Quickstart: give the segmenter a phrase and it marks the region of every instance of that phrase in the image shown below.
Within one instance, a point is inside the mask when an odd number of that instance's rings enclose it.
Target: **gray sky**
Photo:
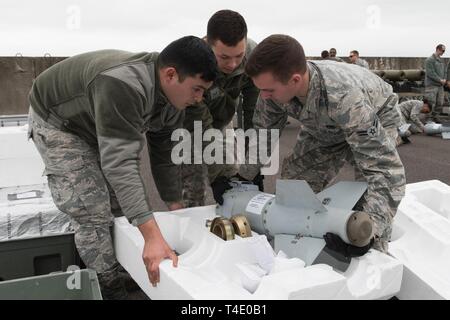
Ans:
[[[251,38],[259,42],[272,33],[282,33],[291,35],[301,42],[307,55],[318,56],[322,50],[337,47],[338,55],[347,56],[350,50],[357,49],[362,56],[430,56],[439,42],[450,46],[450,0],[390,0],[343,0],[339,1],[323,0],[316,1],[288,0],[261,0],[257,1],[239,0],[193,0],[189,1],[171,0],[33,0],[0,0],[0,56],[12,56],[19,52],[24,56],[41,56],[48,53],[54,56],[66,56],[98,49],[113,48],[134,51],[159,51],[170,42],[182,36],[190,34],[201,36],[205,34],[207,21],[214,12],[221,9],[232,9],[240,12],[246,20]]]

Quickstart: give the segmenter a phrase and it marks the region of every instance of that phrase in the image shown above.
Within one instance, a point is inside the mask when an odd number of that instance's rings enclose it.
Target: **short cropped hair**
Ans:
[[[176,69],[181,81],[186,77],[194,77],[198,74],[200,74],[200,78],[207,82],[215,81],[219,73],[216,58],[210,46],[201,39],[194,36],[186,36],[170,43],[167,47],[163,49],[159,56],[158,61],[159,68],[172,67]]]
[[[299,73],[304,74],[307,70],[305,54],[303,48],[299,42],[293,38],[287,35],[276,34],[268,37],[258,44],[250,56],[245,69],[247,76],[254,77],[265,72],[271,72],[276,79],[284,83],[287,82],[294,73]]]
[[[247,26],[245,21],[243,17],[237,12],[230,10],[220,10],[213,15],[209,20],[207,26],[207,39],[208,43],[212,45],[218,40],[219,40],[227,46],[235,46],[242,40],[247,38]]]

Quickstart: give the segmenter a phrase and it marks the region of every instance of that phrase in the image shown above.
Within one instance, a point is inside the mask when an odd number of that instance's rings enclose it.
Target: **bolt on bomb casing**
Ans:
[[[278,234],[289,234],[320,238],[328,232],[337,234],[347,243],[361,247],[368,244],[373,234],[373,223],[368,214],[351,210],[367,188],[367,184],[360,182],[341,182],[327,189],[316,195],[304,180],[277,180],[276,195],[260,192],[257,187],[251,184],[240,182],[233,183],[234,187],[225,193],[223,206],[218,206],[216,214],[229,218],[234,215],[241,214],[247,218],[251,227],[255,232],[262,233],[272,237]]]

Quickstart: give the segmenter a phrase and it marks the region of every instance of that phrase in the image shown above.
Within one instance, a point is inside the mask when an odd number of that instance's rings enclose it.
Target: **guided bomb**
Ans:
[[[427,135],[431,135],[442,134],[443,139],[450,139],[450,125],[448,124],[445,125],[432,122],[428,122],[424,127],[424,131]]]
[[[316,195],[306,182],[301,180],[277,180],[275,195],[259,191],[257,186],[243,182],[233,182],[233,187],[224,194],[224,204],[216,208],[216,213],[222,217],[229,218],[238,215],[242,215],[246,217],[252,229],[258,233],[273,237],[278,234],[302,235],[306,237],[321,238],[328,232],[339,235],[344,242],[360,247],[367,245],[373,235],[373,223],[368,214],[352,210],[355,205],[367,189],[367,184],[362,182],[340,182],[324,190]]]

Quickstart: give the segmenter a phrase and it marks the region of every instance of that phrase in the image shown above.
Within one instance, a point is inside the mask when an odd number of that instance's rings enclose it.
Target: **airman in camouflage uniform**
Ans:
[[[446,84],[449,89],[450,89],[450,60],[447,65],[447,82]]]
[[[339,62],[343,62],[345,61],[341,58],[336,56],[337,54],[337,50],[334,48],[330,48],[329,53],[329,58],[327,59],[332,60]]]
[[[397,106],[402,117],[402,121],[406,124],[410,124],[409,129],[410,133],[420,133],[424,132],[424,125],[420,119],[419,115],[422,113],[428,113],[430,110],[427,100],[423,101],[419,100],[408,100],[398,104]]]
[[[391,86],[365,68],[329,61],[306,62],[306,70],[303,75],[298,71],[288,71],[291,77],[279,80],[278,70],[283,69],[276,64],[269,64],[264,70],[264,61],[261,57],[271,53],[273,48],[282,44],[295,42],[298,46],[291,58],[285,56],[282,49],[278,50],[279,55],[268,57],[269,61],[286,61],[287,69],[294,59],[305,61],[303,49],[293,38],[282,35],[274,35],[264,40],[255,50],[247,66],[247,72],[261,91],[256,107],[253,121],[256,129],[284,129],[289,115],[301,122],[296,144],[291,155],[284,159],[281,175],[283,179],[305,179],[315,192],[319,192],[332,182],[345,162],[353,159],[368,184],[368,190],[359,209],[368,213],[374,221],[375,229],[375,248],[387,252],[393,219],[399,204],[404,194],[405,182],[405,174],[403,166],[396,149],[397,125],[400,121],[396,106],[398,99]],[[241,165],[239,174],[249,181],[258,172],[261,165]],[[303,91],[300,95],[296,87]]]
[[[441,44],[436,47],[436,52],[426,59],[425,64],[425,90],[427,98],[430,102],[432,106],[432,111],[430,116],[433,120],[437,120],[437,115],[442,111],[442,107],[444,103],[444,87],[446,84],[446,75],[445,64],[442,58],[441,58],[445,51],[445,46]]]
[[[125,215],[130,222],[139,228],[145,240],[143,258],[152,284],[159,282],[159,261],[169,257],[176,266],[177,258],[163,238],[155,221],[146,188],[140,175],[140,154],[145,142],[144,132],[149,131],[148,140],[152,170],[160,195],[169,207],[181,202],[181,193],[174,193],[172,189],[181,190],[181,169],[171,161],[171,133],[173,129],[182,127],[183,110],[186,106],[202,100],[203,93],[212,83],[217,73],[217,63],[211,50],[201,39],[194,37],[184,37],[172,43],[160,53],[133,53],[116,50],[105,50],[81,54],[64,60],[48,69],[37,78],[30,93],[30,128],[29,137],[33,139],[45,165],[45,171],[55,204],[62,211],[71,216],[75,231],[75,242],[80,255],[86,266],[97,271],[103,294],[106,299],[126,298],[121,268],[115,256],[111,233],[114,216]],[[185,60],[190,61],[190,65],[182,65]]]
[[[193,121],[201,121],[203,132],[208,129],[217,129],[225,133],[225,129],[232,129],[232,121],[242,98],[243,120],[244,131],[253,127],[252,122],[254,109],[259,92],[250,78],[245,75],[244,70],[246,62],[256,44],[253,40],[247,38],[247,30],[244,18],[239,13],[229,10],[222,10],[215,13],[208,22],[208,34],[205,40],[209,42],[217,58],[220,73],[213,85],[206,93],[204,100],[201,104],[187,108],[185,118],[185,128],[190,131],[193,137]],[[219,174],[228,175],[237,172],[237,166],[223,163],[223,165],[182,164],[183,186],[183,199],[186,207],[205,206],[205,184],[208,180],[212,183]]]
[[[351,51],[349,56],[350,60],[351,63],[362,67],[368,69],[369,69],[369,65],[367,61],[359,57],[359,52],[356,50],[352,50],[354,51]]]

